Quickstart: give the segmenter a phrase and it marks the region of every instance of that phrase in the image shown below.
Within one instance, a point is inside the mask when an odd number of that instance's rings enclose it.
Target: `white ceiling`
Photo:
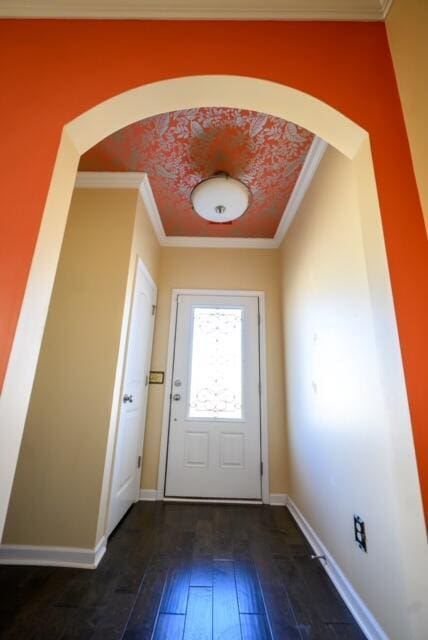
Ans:
[[[393,0],[76,0],[0,0],[0,17],[59,18],[166,19],[194,19],[293,20],[362,20],[379,21],[385,18]]]

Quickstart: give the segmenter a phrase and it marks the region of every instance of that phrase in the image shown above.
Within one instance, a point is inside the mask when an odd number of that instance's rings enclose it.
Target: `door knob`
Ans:
[[[172,397],[174,401],[179,401],[181,398],[181,394],[177,393],[174,393]]]
[[[132,403],[133,401],[133,396],[129,394],[124,394],[123,399],[123,403],[128,403],[126,402]]]

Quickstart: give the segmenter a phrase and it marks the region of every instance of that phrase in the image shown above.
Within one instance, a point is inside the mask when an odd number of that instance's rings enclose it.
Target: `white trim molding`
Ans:
[[[387,635],[350,582],[318,536],[290,497],[288,497],[287,506],[298,525],[316,554],[325,556],[326,561],[321,563],[323,567],[368,640],[389,640]]]
[[[3,0],[0,7],[0,17],[29,18],[144,19],[185,20],[183,19],[216,20],[328,20],[381,21],[384,15],[385,0],[367,0],[363,3],[351,0],[324,0],[321,8],[318,0],[284,0],[280,3],[270,0],[248,3],[241,0],[231,0],[220,7],[212,0],[201,3],[194,0],[180,0],[173,3],[169,0],[161,0],[145,2],[138,0],[126,0],[114,3],[108,0],[98,1],[90,0],[78,3],[74,0],[64,0],[60,2],[49,2],[45,0]]]
[[[166,236],[148,175],[143,172],[104,172],[92,171],[78,172],[75,184],[75,188],[139,189],[138,190],[152,224],[154,231],[161,246],[172,247],[250,249],[275,249],[279,247],[309,187],[328,145],[324,140],[315,136],[290,197],[277,228],[274,238],[231,238],[184,236]]]
[[[391,8],[393,4],[394,0],[379,0],[380,2],[382,19],[384,20],[386,19]]]
[[[143,173],[139,188],[139,194],[144,204],[158,240],[161,245],[164,245],[167,238],[152,189],[149,178],[147,173]]]
[[[297,213],[301,203],[311,183],[328,146],[326,142],[316,135],[312,143],[292,192],[277,228],[274,238],[275,247],[279,247],[286,233]]]
[[[274,239],[266,238],[234,238],[228,237],[222,238],[218,237],[176,236],[166,236],[165,240],[159,243],[163,246],[177,247],[212,248],[235,249],[243,248],[248,249],[276,249],[278,247]]]
[[[100,562],[106,551],[106,538],[103,536],[94,549],[86,548],[43,546],[11,545],[8,544],[0,545],[0,565],[21,565],[44,566],[72,567],[86,569],[95,569]]]
[[[144,501],[153,502],[157,500],[158,499],[157,494],[157,490],[155,489],[140,489],[139,498],[140,501]]]
[[[180,503],[203,504],[229,504],[253,506],[256,505],[260,506],[263,504],[262,500],[252,500],[230,499],[194,498],[183,498],[163,497],[161,501],[168,503]]]
[[[75,188],[90,188],[113,189],[138,189],[140,186],[145,175],[143,172],[120,172],[98,171],[79,171],[77,174],[75,184]]]
[[[269,502],[270,506],[286,506],[287,504],[288,498],[287,494],[283,493],[271,493],[270,496]]]

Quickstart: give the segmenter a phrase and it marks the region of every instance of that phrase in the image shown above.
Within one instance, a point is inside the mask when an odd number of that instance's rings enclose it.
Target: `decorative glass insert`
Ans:
[[[190,378],[189,409],[188,418],[227,419],[239,420],[243,418],[242,399],[242,322],[243,310],[238,308],[193,308],[193,332]]]

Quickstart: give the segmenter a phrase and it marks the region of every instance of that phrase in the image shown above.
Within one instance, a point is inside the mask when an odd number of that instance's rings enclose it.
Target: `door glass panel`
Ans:
[[[189,402],[188,409],[188,418],[243,420],[242,393],[242,330],[243,310],[239,308],[218,308],[194,307],[193,311]]]

